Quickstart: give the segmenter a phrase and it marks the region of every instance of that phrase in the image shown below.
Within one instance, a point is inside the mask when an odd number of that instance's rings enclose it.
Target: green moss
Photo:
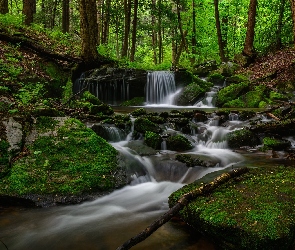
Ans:
[[[45,132],[49,130],[53,130],[58,123],[59,122],[51,117],[45,116],[41,116],[37,118],[36,127],[40,132]]]
[[[193,148],[193,146],[189,140],[184,136],[179,134],[175,135],[174,135],[167,138],[167,149],[177,151],[185,151]]]
[[[144,140],[147,146],[152,147],[150,148],[157,149],[155,150],[161,149],[161,145],[162,139],[160,135],[156,133],[149,131],[148,131],[145,133]]]
[[[239,99],[235,99],[227,102],[222,106],[225,108],[245,108],[246,106],[245,102],[238,98]]]
[[[198,158],[194,158],[190,155],[184,154],[177,154],[176,156],[176,160],[181,161],[179,162],[185,163],[187,167],[203,166],[204,164],[204,162]]]
[[[231,148],[239,148],[243,146],[249,146],[251,147],[256,146],[260,144],[260,142],[258,138],[254,133],[247,129],[239,129],[241,130],[236,130],[227,134],[227,136],[228,146]]]
[[[286,101],[289,99],[286,97],[287,96],[283,94],[278,92],[272,91],[271,91],[269,95],[269,98],[272,100],[281,100]]]
[[[130,100],[124,101],[124,102],[119,105],[121,106],[140,106],[144,105],[145,99],[144,97],[136,97]]]
[[[10,145],[9,144],[7,141],[3,140],[0,139],[0,178],[1,178],[5,175],[6,175],[9,170],[9,165],[10,155],[8,151]]]
[[[209,75],[208,80],[208,81],[214,83],[212,84],[222,85],[224,83],[225,77],[222,75],[218,73],[213,73]]]
[[[146,131],[150,131],[155,133],[159,133],[161,131],[160,127],[156,124],[152,122],[146,118],[144,118],[140,117],[136,119],[134,123],[134,130],[145,135]]]
[[[295,196],[295,189],[293,182],[295,175],[295,169],[290,167],[266,168],[251,169],[250,172],[237,179],[232,179],[227,183],[220,186],[212,193],[198,198],[190,202],[180,213],[181,217],[188,223],[204,234],[210,237],[219,243],[223,248],[238,249],[291,249],[294,243],[295,223],[295,212],[294,208]],[[169,198],[169,202],[170,208],[184,194],[199,187],[201,183],[194,183],[188,185],[173,193]]]
[[[82,102],[88,102],[94,105],[101,105],[102,103],[99,99],[88,91],[85,91],[82,96],[81,99]]]
[[[220,90],[217,95],[217,104],[215,104],[219,107],[222,107],[224,104],[236,99],[240,96],[244,94],[248,91],[250,87],[248,82],[240,82],[242,83],[233,84],[226,87]]]
[[[147,112],[146,111],[144,108],[140,108],[138,109],[137,109],[132,112],[131,111],[131,115],[137,117],[137,116],[146,115]]]
[[[291,146],[291,145],[290,141],[282,140],[268,137],[264,137],[266,138],[263,138],[263,150],[267,150],[271,149],[276,150],[284,150]]]
[[[115,187],[115,179],[114,174],[117,169],[117,151],[103,139],[95,134],[92,130],[87,128],[84,124],[74,119],[68,119],[63,126],[59,128],[57,137],[49,136],[40,137],[28,148],[29,155],[16,161],[13,165],[10,174],[5,177],[0,185],[0,193],[13,195],[36,194],[79,194],[99,190],[108,190]]]

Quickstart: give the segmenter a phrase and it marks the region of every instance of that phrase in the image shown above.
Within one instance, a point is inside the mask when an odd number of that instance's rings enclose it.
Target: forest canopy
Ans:
[[[82,57],[88,58],[92,52],[86,46],[95,47],[99,54],[120,61],[124,66],[156,69],[167,68],[174,66],[188,68],[195,64],[208,60],[224,61],[233,59],[235,55],[244,52],[264,53],[283,46],[288,46],[293,43],[293,23],[292,18],[295,14],[293,1],[279,0],[272,1],[264,0],[181,0],[56,0],[26,0],[20,1],[0,0],[1,22],[17,18],[20,23],[40,29],[57,33],[64,33],[75,38],[75,42],[82,45]],[[82,26],[85,19],[94,21],[89,27]],[[250,43],[247,51],[246,47],[248,32],[250,37]],[[253,31],[250,31],[252,19]]]

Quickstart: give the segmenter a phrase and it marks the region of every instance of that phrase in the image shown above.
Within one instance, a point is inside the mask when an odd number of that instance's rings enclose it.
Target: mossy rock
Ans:
[[[217,72],[218,72],[222,75],[226,77],[230,77],[230,76],[234,75],[235,71],[239,68],[239,65],[235,63],[231,62],[225,62],[227,63],[223,63],[218,67]]]
[[[243,83],[233,84],[228,86],[220,90],[217,94],[217,100],[216,105],[219,107],[223,107],[223,105],[231,101],[236,99],[246,93],[250,90],[250,86],[248,82],[241,82]]]
[[[10,154],[8,150],[10,145],[9,144],[6,140],[4,140],[0,139],[0,179],[5,176],[8,172],[10,168],[9,163],[10,165]]]
[[[146,111],[144,108],[140,108],[138,109],[137,109],[132,112],[131,111],[131,115],[137,117],[142,115],[146,115],[147,112]]]
[[[227,85],[240,83],[243,82],[248,82],[249,80],[250,79],[246,76],[245,75],[237,74],[238,75],[234,75],[226,78],[226,83]]]
[[[79,121],[75,119],[68,119],[58,128],[56,128],[57,136],[46,136],[38,137],[32,144],[27,147],[27,155],[16,160],[13,164],[10,172],[2,180],[0,184],[0,195],[7,195],[20,197],[30,195],[50,195],[54,194],[61,195],[75,195],[100,191],[112,190],[118,186],[124,185],[114,173],[119,170],[117,159],[117,151],[108,143]]]
[[[161,128],[156,124],[152,122],[146,118],[144,118],[140,117],[136,119],[134,123],[134,130],[145,135],[146,131],[150,131],[156,133],[157,133],[161,132]]]
[[[204,166],[205,166],[206,168],[207,164],[199,158],[195,156],[186,154],[177,154],[175,159],[181,162],[186,164],[187,167]]]
[[[63,112],[51,107],[36,107],[33,111],[32,109],[32,114],[34,117],[45,116],[52,117],[56,117],[65,116],[65,114]]]
[[[213,73],[209,75],[208,80],[208,81],[214,83],[212,84],[221,86],[224,84],[225,78],[224,76],[219,73]]]
[[[147,146],[148,146],[156,150],[162,149],[161,148],[162,139],[161,136],[159,134],[149,131],[148,130],[145,134],[144,139],[145,142]]]
[[[247,146],[252,147],[256,146],[260,144],[260,141],[256,134],[247,129],[239,129],[241,130],[236,130],[229,133],[228,133],[226,137],[228,142],[228,146],[233,149],[242,147],[243,146]]]
[[[145,101],[145,98],[143,97],[134,97],[133,99],[125,101],[124,102],[119,105],[121,106],[143,106]]]
[[[103,103],[104,104],[96,105],[92,105],[90,108],[90,114],[95,115],[102,113],[102,114],[106,115],[110,115],[114,114],[114,110],[108,105]]]
[[[82,96],[81,99],[84,102],[88,102],[94,105],[98,105],[102,104],[102,103],[98,98],[88,91],[85,91]]]
[[[257,250],[264,249],[275,250],[279,249],[286,250],[293,249],[295,234],[295,212],[294,208],[295,198],[295,188],[293,184],[295,176],[295,168],[291,167],[275,167],[271,168],[258,168],[252,169],[247,173],[220,186],[211,193],[197,198],[191,201],[179,214],[182,219],[198,231],[207,236],[214,241],[223,249],[239,249],[246,250],[250,249]],[[169,206],[172,207],[181,196],[201,186],[202,178],[194,183],[187,185],[173,193],[169,198]]]
[[[265,137],[264,139],[263,137],[263,150],[270,150],[268,149],[277,150],[285,150],[291,146],[291,145],[290,141],[287,140],[277,139],[269,137]]]
[[[180,134],[176,134],[176,135],[169,136],[167,139],[167,148],[168,150],[179,151],[184,151],[192,149],[193,147],[192,143],[184,136]]]

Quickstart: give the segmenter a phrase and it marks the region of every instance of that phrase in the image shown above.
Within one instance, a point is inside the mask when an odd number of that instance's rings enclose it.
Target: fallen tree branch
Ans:
[[[222,184],[228,181],[233,178],[237,177],[247,172],[248,172],[248,168],[238,168],[240,169],[235,169],[227,173],[222,174],[216,178],[211,182],[202,186],[201,187],[183,195],[171,209],[151,224],[144,230],[124,243],[119,247],[115,250],[127,250],[146,239],[148,237],[160,227],[167,222],[174,216],[192,200],[199,196],[207,194],[211,192]]]

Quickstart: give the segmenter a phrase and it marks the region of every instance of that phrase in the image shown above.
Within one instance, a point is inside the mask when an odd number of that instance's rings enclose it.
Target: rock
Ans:
[[[213,71],[217,69],[217,65],[216,61],[212,60],[213,61],[207,61],[201,64],[195,66],[194,65],[193,74],[200,76],[198,77],[203,77],[208,75],[211,71]]]
[[[7,140],[10,146],[8,151],[12,151],[19,152],[21,148],[22,142],[23,133],[22,128],[22,124],[14,119],[13,117],[9,117],[3,121],[3,123],[6,129],[6,134]]]
[[[177,135],[173,135],[167,138],[167,148],[168,150],[179,151],[185,151],[193,148],[193,146],[189,140],[184,136],[179,134],[175,134]]]
[[[227,134],[227,136],[228,146],[233,149],[236,149],[245,146],[253,147],[259,145],[260,143],[260,141],[256,134],[247,129],[243,129],[239,130],[236,130]]]
[[[142,156],[146,156],[153,155],[157,154],[158,151],[148,145],[143,144],[142,141],[129,141],[127,145],[129,148],[133,150],[137,153]]]

